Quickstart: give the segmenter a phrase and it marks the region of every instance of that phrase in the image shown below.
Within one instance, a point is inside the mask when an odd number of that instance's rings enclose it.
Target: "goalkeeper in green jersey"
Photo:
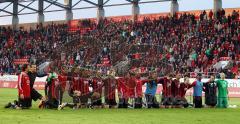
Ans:
[[[217,82],[218,92],[218,100],[217,107],[220,108],[227,108],[228,106],[228,83],[225,79],[225,74],[223,73],[220,74],[221,79],[216,81]]]
[[[50,72],[48,75],[45,86],[45,95],[47,99],[44,103],[39,104],[39,108],[45,108],[54,109],[58,108],[59,102],[59,95],[61,94],[57,94],[60,92],[57,92],[58,83],[59,83],[57,74],[55,72],[51,71]]]

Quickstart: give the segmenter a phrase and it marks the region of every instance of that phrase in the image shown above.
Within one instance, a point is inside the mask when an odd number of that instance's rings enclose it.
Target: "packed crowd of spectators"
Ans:
[[[28,57],[30,61],[38,64],[49,59],[53,61],[57,61],[61,59],[63,52],[66,57],[57,64],[61,65],[74,66],[72,65],[84,66],[88,65],[93,66],[102,63],[103,56],[107,56],[113,66],[123,60],[130,60],[130,64],[132,68],[154,68],[158,67],[158,71],[164,74],[169,73],[169,71],[176,71],[185,74],[191,72],[210,72],[223,71],[213,67],[213,65],[220,61],[224,57],[233,63],[231,66],[237,68],[237,72],[239,68],[240,30],[239,12],[233,11],[232,15],[225,15],[225,11],[223,10],[216,13],[216,18],[212,17],[215,16],[211,10],[208,14],[204,11],[199,15],[189,14],[185,13],[176,15],[172,17],[167,16],[152,19],[147,17],[141,21],[133,22],[128,20],[122,21],[114,21],[110,19],[106,19],[102,20],[98,23],[88,20],[82,21],[79,29],[74,32],[69,32],[69,25],[65,24],[59,25],[49,25],[44,27],[39,25],[35,30],[25,31],[21,28],[15,32],[9,28],[0,27],[0,71],[6,73],[15,73],[18,67],[13,63],[14,59]],[[83,32],[80,31],[86,28],[91,29]]]
[[[67,39],[68,37],[68,32],[67,25],[56,25],[52,24],[54,25],[49,25],[43,28],[43,27],[39,25],[34,29],[30,29],[29,31],[25,31],[21,26],[19,30],[14,31],[10,28],[0,27],[0,71],[6,73],[15,73],[18,69],[16,64],[14,64],[14,60],[17,59],[21,59],[28,58],[29,62],[38,64],[45,61],[49,59],[50,54],[61,45],[68,41]]]
[[[91,32],[87,35],[94,38],[96,41],[108,43],[104,46],[110,48],[110,51],[117,51],[118,54],[112,54],[112,62],[123,60],[127,55],[131,62],[131,67],[160,67],[160,72],[169,73],[166,71],[177,71],[181,73],[196,72],[212,72],[221,71],[223,70],[214,68],[213,65],[220,61],[224,57],[233,62],[233,67],[239,68],[239,50],[240,46],[239,43],[240,37],[239,30],[240,32],[239,23],[239,12],[233,11],[232,15],[225,16],[225,11],[221,10],[216,14],[216,18],[214,20],[212,10],[208,14],[204,11],[202,12],[198,20],[198,17],[192,14],[183,14],[172,17],[160,17],[157,19],[151,19],[146,17],[143,21],[138,22],[124,21],[118,22],[110,20],[103,20],[102,24],[104,26]],[[232,78],[233,76],[228,76]]]

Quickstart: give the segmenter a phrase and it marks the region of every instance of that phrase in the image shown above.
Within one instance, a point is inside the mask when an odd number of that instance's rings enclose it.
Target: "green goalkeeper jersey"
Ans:
[[[55,78],[57,78],[57,74],[55,73],[51,73],[48,75],[47,82],[48,82]]]
[[[228,82],[225,80],[220,80],[222,79],[218,80],[217,79],[218,93],[218,97],[228,97]]]

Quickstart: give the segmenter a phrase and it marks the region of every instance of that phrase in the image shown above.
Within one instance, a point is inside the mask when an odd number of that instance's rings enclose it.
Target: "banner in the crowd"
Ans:
[[[17,88],[17,84],[18,76],[14,75],[2,75],[4,76],[0,76],[0,88]],[[226,79],[226,80],[228,83],[229,97],[240,97],[240,79]],[[35,81],[34,88],[36,88],[38,90],[43,90],[45,85],[46,77],[47,76],[40,78],[37,77]],[[187,96],[191,96],[193,93],[192,89],[189,89],[186,94]],[[160,94],[162,90],[162,89],[161,85],[159,85],[157,90],[157,94]],[[193,78],[190,78],[189,80],[191,84],[193,82],[197,79]],[[206,82],[210,79],[202,79],[202,82]],[[143,88],[143,92],[145,91],[146,87],[144,84]],[[181,82],[183,82],[183,79],[180,79]]]
[[[28,64],[29,63],[28,60],[30,59],[24,58],[22,59],[14,59],[13,62],[14,64],[19,65]]]
[[[220,61],[218,62],[214,65],[213,66],[214,68],[219,69],[223,69],[228,68],[229,65],[230,67],[230,62],[228,61]]]

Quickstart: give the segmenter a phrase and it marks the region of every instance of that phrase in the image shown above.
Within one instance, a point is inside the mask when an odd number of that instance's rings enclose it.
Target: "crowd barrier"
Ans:
[[[18,76],[16,75],[2,75],[4,76],[0,76],[0,88],[17,88],[17,84]],[[236,97],[240,98],[240,79],[226,79],[228,83],[229,97]],[[45,85],[46,77],[39,78],[37,77],[35,81],[35,83],[34,88],[38,90],[43,90]],[[157,90],[157,94],[160,94],[162,90],[162,89],[161,85],[159,85]],[[187,96],[191,96],[193,91],[191,90],[193,89],[189,89],[186,94]],[[197,79],[193,78],[190,78],[190,81],[191,83],[195,81]],[[206,82],[210,79],[205,78],[201,80],[203,81],[201,82]],[[145,91],[146,87],[147,86],[143,85],[143,92]],[[183,79],[179,80],[182,81],[183,81]],[[204,93],[203,94],[204,96]]]

